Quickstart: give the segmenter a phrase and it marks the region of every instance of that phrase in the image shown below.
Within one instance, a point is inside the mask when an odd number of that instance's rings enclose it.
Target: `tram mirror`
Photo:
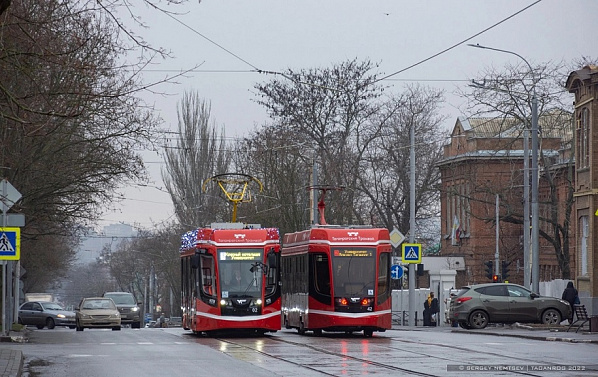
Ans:
[[[273,249],[271,249],[268,253],[267,258],[268,266],[271,268],[276,268],[276,255]]]

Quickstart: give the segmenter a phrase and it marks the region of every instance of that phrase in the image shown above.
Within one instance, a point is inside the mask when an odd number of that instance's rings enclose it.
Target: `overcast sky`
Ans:
[[[135,0],[133,10],[149,28],[139,31],[148,43],[171,51],[172,58],[158,61],[144,76],[146,81],[153,81],[199,65],[198,69],[179,79],[177,85],[166,85],[156,88],[167,96],[148,93],[143,94],[144,101],[155,106],[164,121],[164,127],[174,130],[177,126],[176,107],[185,91],[195,91],[212,104],[212,118],[224,128],[227,137],[241,137],[268,120],[263,108],[252,101],[255,83],[268,81],[274,78],[254,71],[283,71],[288,68],[303,69],[328,67],[350,59],[369,60],[380,64],[379,71],[383,77],[402,70],[384,83],[392,86],[391,92],[400,93],[405,84],[417,83],[445,90],[446,103],[442,113],[448,117],[446,129],[451,129],[460,113],[461,100],[452,93],[489,66],[500,68],[508,64],[518,64],[521,60],[512,55],[467,47],[467,42],[517,52],[533,65],[544,62],[570,61],[583,56],[597,59],[596,21],[598,14],[598,1],[578,0],[508,1],[470,0],[466,1],[380,0],[316,0],[287,1],[275,0],[192,0],[181,6],[165,7],[180,14],[168,15],[143,5],[140,0]],[[173,208],[168,195],[163,190],[160,168],[164,166],[162,155],[146,151],[145,155],[152,182],[149,187],[130,186],[122,189],[125,200],[112,211],[105,213],[100,225],[122,222],[147,228],[173,217]],[[462,42],[465,42],[421,64],[416,64]]]

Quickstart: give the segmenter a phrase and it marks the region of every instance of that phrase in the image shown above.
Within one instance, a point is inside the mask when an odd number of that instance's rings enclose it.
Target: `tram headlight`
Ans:
[[[254,301],[254,305],[260,305],[262,304],[262,300],[260,299],[255,299]]]
[[[225,299],[221,299],[220,301],[220,305],[223,306],[230,306],[231,304],[231,302],[230,301]]]

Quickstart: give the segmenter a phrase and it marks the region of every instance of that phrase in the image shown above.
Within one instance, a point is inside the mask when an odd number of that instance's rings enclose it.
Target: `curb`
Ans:
[[[493,332],[489,331],[483,331],[461,330],[452,330],[452,332],[467,334],[490,335],[495,336],[510,337],[514,337],[528,339],[544,341],[559,341],[573,343],[589,343],[598,344],[598,339],[580,339],[568,337],[549,336],[521,334]]]

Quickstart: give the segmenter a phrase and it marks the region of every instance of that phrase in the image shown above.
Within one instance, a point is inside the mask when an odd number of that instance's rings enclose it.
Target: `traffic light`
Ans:
[[[509,276],[509,267],[511,263],[503,260],[501,263],[502,263],[502,269],[501,274],[502,272],[502,278],[505,280],[507,280]]]
[[[492,280],[493,278],[494,273],[493,270],[493,261],[487,261],[483,263],[486,267],[486,276],[487,278]]]
[[[501,276],[499,275],[494,274],[493,276],[492,274],[492,282],[495,283],[499,283],[503,280],[501,280]]]

